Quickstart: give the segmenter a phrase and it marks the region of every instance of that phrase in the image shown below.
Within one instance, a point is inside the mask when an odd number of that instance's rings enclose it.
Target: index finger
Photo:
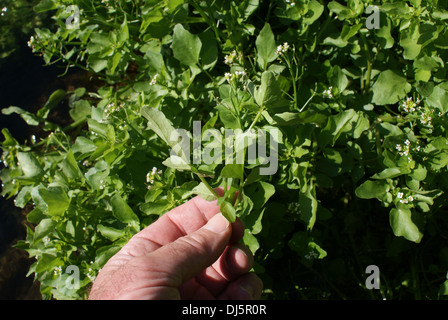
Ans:
[[[197,230],[207,223],[209,219],[221,211],[216,201],[207,201],[198,196],[162,215],[158,220],[135,235],[131,239],[122,252],[133,256],[146,254],[155,250],[162,246],[172,242],[179,238]],[[233,225],[231,241],[237,241],[243,236],[244,228],[239,218]],[[221,196],[225,192],[220,188],[214,190]]]

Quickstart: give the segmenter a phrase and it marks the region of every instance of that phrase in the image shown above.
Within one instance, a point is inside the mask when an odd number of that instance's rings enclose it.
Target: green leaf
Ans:
[[[319,136],[319,147],[324,148],[329,144],[333,146],[336,142],[340,136],[345,130],[347,125],[350,125],[352,120],[357,115],[356,110],[350,109],[345,111],[341,112],[336,115],[332,116],[328,119],[327,125],[322,130]]]
[[[71,150],[70,149],[65,158],[61,164],[61,168],[63,173],[70,179],[79,179],[83,178],[82,173],[79,168],[77,164],[76,160]]]
[[[404,172],[402,168],[395,167],[393,168],[388,168],[379,173],[376,174],[371,177],[374,179],[390,179],[406,174],[410,173],[410,170]]]
[[[423,236],[419,229],[412,219],[412,213],[410,209],[404,208],[393,208],[390,212],[390,224],[392,228],[394,235],[398,237],[402,236],[408,240],[416,243],[420,242]]]
[[[60,187],[50,187],[46,188],[41,185],[32,189],[31,194],[32,198],[35,203],[37,208],[42,211],[45,215],[49,216],[54,217],[62,216],[69,207],[70,201],[65,191]]]
[[[96,251],[95,258],[95,262],[99,267],[103,267],[109,259],[113,256],[120,250],[122,246],[114,244],[112,245],[102,247]]]
[[[218,111],[219,117],[225,128],[232,129],[241,129],[241,124],[239,119],[238,118],[231,110],[220,104],[221,105],[215,106]]]
[[[354,14],[354,13],[351,9],[347,7],[342,5],[336,1],[332,1],[328,3],[328,8],[330,11],[335,13],[340,20],[345,20],[351,18]]]
[[[57,9],[57,4],[52,0],[42,0],[40,3],[35,6],[33,10],[37,13],[39,13],[55,9]]]
[[[213,67],[216,63],[218,59],[218,50],[216,38],[214,34],[211,29],[209,29],[199,35],[202,45],[200,53],[200,57],[201,63],[204,69],[209,69]]]
[[[18,107],[12,106],[9,107],[1,110],[4,115],[10,115],[14,113],[18,114],[28,125],[35,126],[39,125],[39,119],[33,114],[22,109]]]
[[[129,224],[136,229],[138,229],[139,221],[138,217],[131,208],[120,195],[116,194],[111,199],[112,212],[115,218],[124,223]]]
[[[281,94],[282,96],[280,85],[277,80],[273,72],[267,71],[263,73],[261,79],[261,84],[255,93],[255,100],[260,107],[264,107],[271,108],[278,106],[282,101]]]
[[[174,57],[182,63],[190,67],[194,66],[198,64],[202,46],[202,43],[199,36],[192,34],[184,28],[181,24],[177,24],[174,28],[173,40],[172,47]]]
[[[2,146],[5,147],[15,146],[18,145],[18,141],[13,137],[8,129],[9,128],[3,128],[1,131],[5,139],[2,142]]]
[[[308,110],[301,112],[289,112],[279,113],[272,116],[272,118],[276,123],[270,123],[280,126],[295,126],[299,124],[313,123],[322,125],[327,120],[328,116],[322,113],[312,110]]]
[[[347,77],[339,66],[335,66],[328,72],[328,76],[331,86],[338,89],[338,92],[341,93],[345,90],[348,84],[348,79]]]
[[[222,170],[220,176],[224,178],[234,178],[243,179],[244,173],[244,166],[241,164],[226,164]]]
[[[165,213],[172,208],[172,207],[171,203],[167,200],[166,199],[162,199],[154,202],[145,203],[140,206],[140,209],[144,214],[149,215],[157,215],[159,216]]]
[[[313,24],[316,20],[320,18],[320,17],[323,13],[324,9],[325,9],[323,5],[321,4],[316,0],[313,0],[308,3],[308,11],[306,15],[303,19],[303,23],[307,25],[309,25]]]
[[[39,224],[36,226],[33,239],[33,243],[36,243],[49,234],[54,230],[56,225],[57,225],[57,222],[52,219],[48,218],[46,218],[41,220]]]
[[[232,223],[235,222],[236,218],[236,213],[235,209],[232,204],[227,201],[223,201],[220,205],[220,211],[225,218],[230,222]]]
[[[169,146],[174,147],[176,141],[172,141],[172,135],[174,135],[176,131],[167,118],[163,112],[157,109],[150,107],[143,107],[141,111],[142,115],[148,120],[148,127],[152,130]]]
[[[407,81],[406,78],[390,70],[382,71],[372,88],[373,92],[373,97],[372,102],[377,105],[385,105],[394,104],[405,98],[410,91],[412,87]]]
[[[390,190],[390,185],[385,181],[372,181],[368,180],[356,188],[355,193],[358,198],[365,199],[371,199],[375,198],[380,199]]]
[[[307,230],[312,230],[314,226],[316,219],[318,204],[316,197],[315,189],[314,185],[310,185],[305,192],[300,192],[299,199],[299,206],[300,220],[305,223]]]
[[[46,119],[49,113],[53,108],[57,107],[60,102],[64,99],[66,95],[66,91],[62,89],[57,90],[51,94],[49,98],[45,104],[42,108],[38,110],[36,114],[38,118]]]
[[[435,86],[432,93],[426,100],[427,104],[432,107],[438,109],[444,114],[448,112],[448,91],[443,89],[439,86]]]
[[[258,63],[262,69],[262,70],[266,70],[268,63],[274,61],[277,57],[276,51],[277,47],[275,41],[274,35],[269,24],[266,23],[258,36],[256,40],[257,55],[257,59]]]
[[[34,154],[30,152],[18,152],[17,155],[19,167],[22,169],[24,175],[23,177],[24,179],[37,181],[43,174],[44,172],[42,168],[42,167]]]
[[[202,182],[195,187],[194,186],[193,193],[198,195],[202,198],[207,201],[213,201],[217,199],[215,195],[211,192],[203,182]]]
[[[121,229],[114,228],[109,226],[105,226],[100,224],[96,226],[99,233],[100,232],[102,236],[111,241],[115,241],[125,236],[125,230]]]

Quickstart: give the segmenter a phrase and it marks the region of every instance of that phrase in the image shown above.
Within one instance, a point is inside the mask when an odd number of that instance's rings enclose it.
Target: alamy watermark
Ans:
[[[374,265],[370,265],[366,267],[365,273],[370,275],[366,278],[365,284],[366,288],[370,290],[375,289],[377,290],[380,289],[380,270],[378,266]]]
[[[66,13],[69,13],[70,15],[66,20],[65,22],[67,30],[68,29],[79,29],[80,27],[80,10],[78,6],[76,5],[71,5],[66,8]]]
[[[381,25],[380,24],[380,8],[377,6],[373,5],[369,5],[366,9],[366,14],[370,14],[366,21],[366,25],[367,29],[371,30],[374,29],[380,29]]]

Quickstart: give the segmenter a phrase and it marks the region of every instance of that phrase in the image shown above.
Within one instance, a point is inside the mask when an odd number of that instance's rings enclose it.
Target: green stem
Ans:
[[[247,131],[250,131],[253,127],[258,121],[261,116],[262,112],[264,111],[264,107],[262,107],[264,106],[260,107],[259,111],[256,116],[251,125],[250,126]]]
[[[207,188],[216,198],[220,198],[220,197],[216,192],[200,174],[197,174],[197,175],[201,181]]]

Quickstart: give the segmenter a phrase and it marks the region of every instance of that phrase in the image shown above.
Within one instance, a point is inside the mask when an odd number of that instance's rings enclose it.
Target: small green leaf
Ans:
[[[402,236],[408,240],[416,243],[420,242],[423,236],[419,229],[412,219],[412,213],[410,209],[404,208],[393,208],[390,212],[390,224],[392,228],[394,233],[396,237]]]
[[[52,0],[43,0],[33,8],[36,13],[39,13],[55,9],[57,9],[57,4]]]
[[[232,223],[235,222],[236,218],[236,211],[232,204],[227,201],[223,201],[220,205],[220,210],[223,215],[228,221]]]
[[[215,195],[209,190],[203,182],[202,182],[195,187],[194,186],[193,193],[198,195],[202,198],[207,201],[213,201],[217,199]]]
[[[379,173],[376,174],[372,176],[372,179],[391,179],[400,176],[404,174],[410,173],[410,171],[405,172],[402,168],[395,167],[393,168],[388,168]]]
[[[44,172],[42,168],[42,167],[34,154],[30,152],[19,152],[17,155],[18,159],[18,163],[24,174],[23,178],[28,180],[37,180],[42,176]]]
[[[38,110],[36,114],[38,118],[46,119],[49,113],[53,108],[57,107],[60,102],[66,97],[66,91],[62,89],[57,90],[51,94],[49,98],[45,104],[42,108]]]
[[[125,236],[125,230],[121,229],[114,228],[109,226],[105,226],[100,224],[96,226],[99,233],[100,232],[102,236],[109,240],[114,241]]]
[[[385,105],[394,104],[401,100],[405,98],[410,91],[412,87],[407,81],[406,78],[398,74],[391,70],[386,70],[381,73],[372,88],[373,92],[373,97],[372,102],[377,105]]]
[[[371,199],[375,198],[380,199],[390,190],[390,185],[385,181],[377,180],[379,181],[372,181],[368,180],[359,186],[355,191],[356,196],[362,199]]]
[[[199,36],[191,34],[189,31],[184,28],[181,24],[177,24],[174,28],[173,40],[172,47],[174,57],[182,63],[190,67],[194,66],[198,64],[202,46],[202,43]]]
[[[221,177],[226,178],[234,178],[243,179],[244,173],[244,166],[241,164],[229,164],[225,165],[221,172]]]
[[[53,217],[62,216],[66,211],[69,207],[70,201],[65,191],[60,187],[50,187],[46,188],[41,185],[32,189],[31,194],[32,198],[35,203],[37,208],[42,211],[45,215]]]
[[[33,126],[38,126],[39,124],[39,119],[33,114],[22,109],[18,107],[12,106],[9,107],[1,110],[4,115],[10,115],[14,113],[18,114],[28,125]]]
[[[175,133],[175,129],[166,117],[164,113],[157,109],[150,107],[143,107],[141,111],[142,115],[148,120],[148,128],[152,129],[169,147],[175,145],[175,141],[172,141],[172,134]]]
[[[166,199],[162,199],[154,202],[145,203],[140,206],[140,209],[144,214],[149,215],[155,215],[159,216],[165,213],[172,208],[172,207],[171,203],[167,200]]]
[[[300,220],[305,223],[307,230],[312,230],[315,224],[318,205],[315,192],[315,187],[312,185],[310,185],[305,192],[300,192],[299,199],[299,204]]]
[[[36,226],[33,241],[35,244],[54,230],[56,225],[57,225],[57,222],[52,219],[48,218],[44,218],[46,219],[41,220],[39,224]]]
[[[120,195],[116,194],[111,199],[112,212],[115,218],[122,222],[130,225],[134,230],[134,231],[138,231],[139,227],[139,221],[138,217],[131,208]]]
[[[258,63],[263,70],[266,70],[268,63],[273,61],[277,58],[276,49],[276,45],[274,35],[269,24],[266,23],[258,36],[256,40],[257,55]]]
[[[281,96],[282,96],[280,85],[275,76],[273,72],[267,71],[262,74],[260,87],[256,90],[255,95],[255,100],[260,107],[265,107],[269,108],[278,107],[282,103],[284,103]]]

